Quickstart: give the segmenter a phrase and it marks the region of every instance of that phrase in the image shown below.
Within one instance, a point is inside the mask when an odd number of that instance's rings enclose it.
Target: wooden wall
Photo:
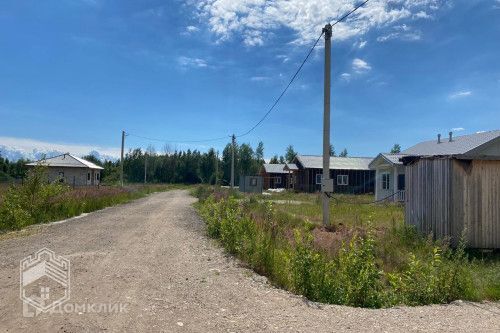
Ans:
[[[476,248],[500,248],[500,161],[468,161],[449,159],[421,159],[406,167],[406,222],[413,225],[424,234],[431,234],[436,238],[450,237],[455,245],[465,227],[467,231],[468,246]]]

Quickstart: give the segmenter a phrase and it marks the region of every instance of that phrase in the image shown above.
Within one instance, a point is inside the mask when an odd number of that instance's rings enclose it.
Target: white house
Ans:
[[[72,155],[68,153],[26,164],[29,166],[43,165],[48,167],[48,177],[50,182],[59,181],[67,183],[71,185],[79,186],[90,185],[99,185],[101,180],[101,171],[103,168],[89,161]]]
[[[406,155],[401,154],[380,153],[369,165],[370,169],[375,170],[375,200],[382,200],[386,199],[390,201],[405,201],[405,170],[403,164],[399,159]]]

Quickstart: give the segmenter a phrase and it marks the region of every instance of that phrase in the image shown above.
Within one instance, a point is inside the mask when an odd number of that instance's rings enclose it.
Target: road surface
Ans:
[[[226,255],[216,242],[205,237],[202,222],[191,205],[195,200],[185,191],[177,190],[152,195],[128,204],[113,207],[61,223],[38,226],[22,232],[0,236],[0,331],[54,332],[281,332],[386,331],[390,332],[413,331],[437,332],[450,331],[500,332],[500,305],[496,303],[462,303],[421,307],[404,307],[375,310],[316,304],[269,285],[264,278],[241,266],[238,261]],[[31,317],[23,317],[23,307],[19,295],[19,260],[45,247],[71,260],[71,297],[60,312],[44,313]],[[25,311],[27,316],[35,311]]]

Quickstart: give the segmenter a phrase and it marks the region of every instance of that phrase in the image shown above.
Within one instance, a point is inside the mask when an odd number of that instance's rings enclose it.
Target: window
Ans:
[[[99,182],[100,178],[100,173],[97,173],[96,176],[96,178]]]
[[[92,173],[88,172],[87,179],[87,181],[90,181],[91,179],[91,174]]]
[[[316,179],[316,184],[317,184],[321,185],[322,181],[322,174],[316,174],[316,178],[315,181]]]
[[[390,188],[390,174],[388,173],[383,173],[382,176],[382,189],[387,190],[391,189]]]
[[[348,184],[348,175],[337,175],[337,185],[342,185],[347,186]]]
[[[251,178],[250,179],[250,186],[255,186],[253,187],[257,186],[257,178],[253,177]]]
[[[59,172],[59,174],[58,179],[59,177],[59,182],[63,183],[65,181],[64,176],[64,172]]]
[[[281,177],[276,177],[275,180],[276,185],[277,184],[281,184]]]

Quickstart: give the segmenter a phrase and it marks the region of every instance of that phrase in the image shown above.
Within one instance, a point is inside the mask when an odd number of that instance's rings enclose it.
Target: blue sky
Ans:
[[[286,84],[325,23],[351,8],[357,2],[346,0],[273,0],[140,1],[120,0],[65,0],[29,1],[4,1],[0,9],[0,144],[66,147],[70,150],[98,149],[113,156],[119,150],[121,129],[137,135],[169,140],[171,149],[206,149],[211,146],[221,150],[227,141],[185,144],[180,142],[243,133],[260,119]],[[374,156],[379,152],[389,150],[395,142],[407,147],[453,129],[459,134],[500,128],[500,1],[373,0],[344,24],[335,27],[332,54],[332,141],[338,151],[346,146],[351,156]],[[283,153],[289,143],[301,154],[321,153],[323,98],[323,49],[322,41],[287,94],[266,121],[249,135],[238,140],[255,146],[260,139],[265,143],[265,157]],[[161,152],[163,144],[128,136],[127,148],[152,144]]]

